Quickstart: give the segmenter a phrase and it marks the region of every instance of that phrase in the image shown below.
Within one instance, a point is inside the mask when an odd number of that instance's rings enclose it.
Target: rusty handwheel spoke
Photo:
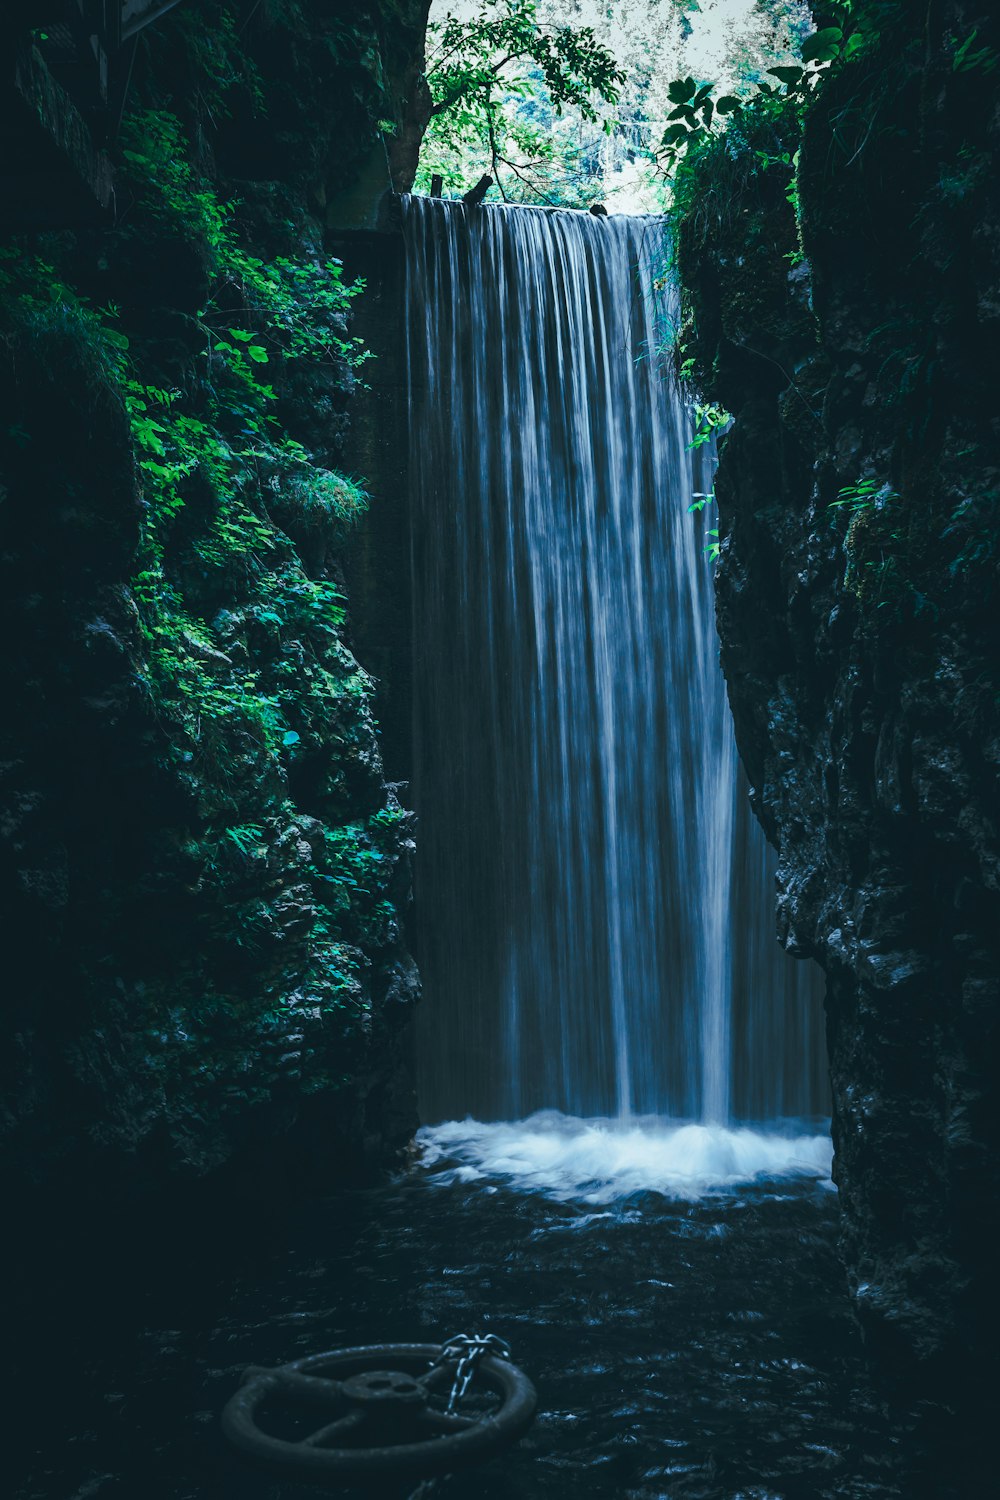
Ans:
[[[439,1435],[464,1431],[478,1424],[486,1414],[481,1413],[475,1416],[454,1412],[444,1412],[428,1408],[421,1412],[418,1421],[421,1428],[428,1432]]]
[[[349,1438],[365,1425],[365,1413],[360,1410],[355,1410],[314,1432],[302,1440],[302,1445],[319,1448],[329,1445],[337,1447],[344,1438]]]
[[[283,1397],[293,1397],[314,1404],[330,1405],[344,1403],[345,1399],[342,1382],[334,1379],[306,1374],[288,1366],[267,1372],[267,1378],[274,1382],[278,1393]]]

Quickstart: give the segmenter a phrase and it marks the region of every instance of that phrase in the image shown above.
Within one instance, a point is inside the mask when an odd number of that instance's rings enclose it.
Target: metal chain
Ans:
[[[506,1360],[510,1359],[510,1346],[495,1334],[474,1335],[456,1335],[447,1340],[432,1365],[432,1369],[454,1360],[458,1361],[456,1371],[446,1410],[450,1413],[464,1396],[472,1380],[479,1361],[487,1354]]]
[[[456,1361],[456,1371],[446,1409],[450,1414],[463,1398],[473,1378],[479,1361],[487,1354],[506,1360],[510,1358],[510,1346],[494,1334],[465,1335],[461,1333],[446,1340],[430,1367],[431,1371],[452,1361]],[[424,1500],[435,1493],[439,1484],[451,1476],[445,1475],[424,1480],[408,1495],[408,1500]]]

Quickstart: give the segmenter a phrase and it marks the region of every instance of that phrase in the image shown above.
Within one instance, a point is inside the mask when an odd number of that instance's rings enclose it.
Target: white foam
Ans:
[[[828,1134],[796,1133],[794,1126],[766,1131],[690,1123],[652,1117],[624,1121],[574,1118],[547,1110],[520,1122],[485,1123],[470,1119],[425,1127],[418,1134],[423,1163],[443,1182],[498,1179],[515,1190],[536,1193],[561,1201],[606,1204],[649,1190],[676,1199],[695,1200],[709,1193],[730,1191],[752,1183],[808,1179],[829,1181],[833,1147]]]

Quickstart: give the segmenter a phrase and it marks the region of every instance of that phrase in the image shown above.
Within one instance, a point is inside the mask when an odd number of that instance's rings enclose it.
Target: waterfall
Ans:
[[[816,975],[783,955],[773,938],[773,859],[747,810],[714,634],[711,565],[705,555],[705,521],[687,510],[695,492],[711,489],[711,458],[690,446],[693,425],[664,360],[666,237],[662,220],[511,207],[466,208],[443,200],[405,199],[416,698],[414,797],[419,819],[417,906],[426,997],[417,1037],[423,1118],[515,1119],[544,1108],[582,1117],[651,1114],[716,1122],[820,1113],[826,1108]]]

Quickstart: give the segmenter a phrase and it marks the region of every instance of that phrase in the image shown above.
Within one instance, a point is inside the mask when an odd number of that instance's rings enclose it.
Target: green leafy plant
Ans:
[[[142,913],[163,905],[165,952],[120,987],[135,1036],[149,1041],[142,1065],[162,1072],[169,1088],[215,1089],[217,1100],[265,1098],[276,1077],[301,1067],[304,1087],[329,1087],[353,1069],[352,1044],[370,1035],[372,944],[393,939],[398,908],[390,885],[404,835],[401,818],[365,816],[381,793],[372,730],[372,684],[346,646],[344,600],[333,577],[338,541],[367,505],[360,485],[325,466],[334,443],[308,415],[315,399],[340,407],[361,375],[365,351],[348,334],[352,297],[338,263],[312,247],[300,183],[277,203],[255,187],[246,208],[210,177],[212,124],[240,92],[239,118],[260,104],[243,28],[255,8],[238,0],[202,0],[173,12],[162,34],[198,146],[169,107],[129,112],[135,98],[162,100],[163,73],[141,44],[117,142],[118,221],[99,233],[27,236],[0,247],[0,337],[7,355],[29,373],[0,427],[17,492],[45,507],[49,494],[98,517],[95,545],[104,549],[101,628],[115,641],[123,711],[108,728],[110,754],[150,809],[121,870],[139,870],[134,899]],[[31,448],[86,421],[91,409],[107,465],[74,462],[37,464]],[[267,1044],[281,1009],[306,1033],[300,1061],[276,1063]],[[265,6],[276,29],[301,7],[283,1]],[[313,880],[325,831],[332,835],[322,860],[330,881]],[[123,306],[86,290],[114,285]],[[317,432],[316,453],[295,439]],[[138,889],[151,870],[157,891]]]
[[[661,158],[667,170],[676,164],[693,141],[702,133],[712,133],[714,124],[741,107],[741,100],[729,94],[713,99],[714,84],[689,76],[668,85],[668,97],[674,107],[668,115],[668,122],[660,140]]]
[[[263,848],[264,828],[258,824],[249,824],[238,826],[232,826],[226,829],[225,835],[246,859],[254,858]]]
[[[696,492],[692,501],[687,508],[689,513],[698,514],[716,503],[715,491],[710,492]],[[717,561],[720,555],[719,528],[710,528],[704,533],[709,539],[702,550],[708,555],[709,561]]]
[[[845,510],[852,515],[881,508],[899,498],[887,482],[874,478],[869,478],[841,488],[838,492],[837,500],[830,502],[827,508],[833,511]]]
[[[871,602],[877,608],[884,608],[896,598],[904,582],[900,554],[905,542],[896,517],[900,496],[887,482],[876,477],[869,477],[840,488],[837,499],[827,505],[833,521],[841,511],[849,517],[843,544],[846,560],[844,585],[861,600]]]
[[[272,353],[320,360],[337,359],[356,369],[369,357],[359,340],[344,336],[351,299],[365,289],[363,279],[345,286],[340,263],[332,258],[315,262],[299,262],[280,256],[267,263],[250,253],[239,241],[233,205],[221,203],[212,186],[199,178],[190,161],[186,138],[178,117],[165,110],[144,110],[128,117],[122,127],[122,151],[128,180],[146,212],[201,248],[211,277],[210,297],[201,313],[207,336],[215,334],[214,349],[245,379],[249,364],[266,365]],[[257,328],[228,327],[234,296],[239,299]]]
[[[840,4],[825,5],[824,10],[839,18],[840,24],[826,26],[810,34],[801,45],[801,61],[773,66],[766,70],[768,80],[763,78],[744,99],[730,94],[714,98],[715,84],[689,76],[670,85],[668,96],[674,105],[659,143],[658,154],[662,169],[671,176],[688,151],[740,113],[753,100],[775,100],[803,105],[832,66],[846,62],[877,40],[877,32],[858,26],[848,0]]]
[[[692,450],[699,448],[711,442],[722,429],[728,427],[732,420],[731,414],[718,404],[695,402],[694,407],[695,431],[688,448]]]
[[[955,48],[952,63],[952,71],[958,73],[968,73],[978,70],[988,75],[995,71],[1000,64],[1000,55],[995,49],[988,46],[974,47],[979,34],[978,30],[973,30],[963,43]]]
[[[8,322],[14,322],[25,332],[62,333],[75,348],[80,359],[91,366],[91,378],[97,377],[114,386],[119,386],[128,366],[129,339],[114,325],[117,311],[114,307],[98,310],[62,277],[53,263],[15,244],[0,245],[0,301]]]
[[[368,356],[358,340],[345,336],[350,301],[364,289],[361,280],[346,286],[338,261],[297,262],[283,256],[266,263],[241,244],[232,205],[224,204],[192,168],[181,123],[166,110],[144,110],[130,117],[123,126],[123,153],[134,192],[148,214],[200,248],[209,269],[209,297],[198,318],[206,341],[208,396],[197,412],[187,409],[184,394],[128,377],[123,392],[149,500],[147,535],[152,552],[147,571],[156,569],[170,524],[184,506],[189,485],[197,477],[217,499],[220,507],[212,537],[202,544],[202,559],[215,565],[227,556],[246,558],[273,545],[273,529],[254,516],[240,497],[243,490],[266,482],[267,475],[303,474],[311,469],[305,450],[282,433],[273,411],[276,394],[269,371],[289,360],[307,360],[358,369]],[[330,511],[338,495],[343,501],[341,519],[363,510],[363,495],[344,481],[312,472],[312,488]],[[234,314],[234,306],[241,308],[242,324]]]

